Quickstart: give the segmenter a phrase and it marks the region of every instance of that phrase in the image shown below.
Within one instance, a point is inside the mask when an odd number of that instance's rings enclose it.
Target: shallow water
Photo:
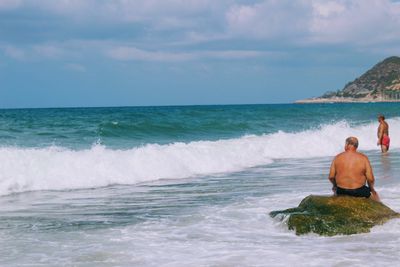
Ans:
[[[393,220],[384,225],[373,228],[372,233],[348,236],[322,237],[314,235],[298,236],[287,230],[282,222],[269,217],[268,212],[295,206],[308,194],[330,194],[330,187],[326,177],[331,158],[314,158],[297,160],[281,160],[274,163],[227,175],[200,177],[182,180],[168,180],[151,183],[125,186],[112,186],[90,189],[55,191],[38,191],[7,195],[0,198],[1,214],[0,229],[2,245],[0,249],[0,265],[5,266],[55,265],[62,266],[304,266],[345,266],[372,265],[386,266],[393,265],[400,256],[397,248],[400,237],[400,220]],[[377,177],[377,188],[384,202],[396,210],[400,210],[399,181],[391,175],[399,171],[400,152],[392,152],[384,163],[378,161],[383,157],[378,153],[370,153]]]
[[[117,147],[97,144],[89,147],[84,138],[78,146],[60,143],[51,147],[39,142],[37,146],[4,144],[1,148],[0,199],[0,266],[322,266],[394,266],[399,260],[400,220],[396,219],[372,229],[371,233],[347,236],[325,237],[314,235],[297,236],[282,223],[268,215],[270,211],[297,206],[304,197],[311,194],[331,194],[327,176],[332,156],[343,148],[343,137],[352,134],[359,136],[361,149],[369,156],[376,176],[376,187],[384,203],[395,210],[400,211],[400,187],[398,174],[400,170],[400,141],[395,139],[400,129],[400,119],[389,118],[393,142],[390,153],[382,157],[374,143],[376,122],[362,120],[350,122],[336,121],[309,132],[315,121],[296,130],[267,133],[260,135],[250,132],[251,136],[227,137],[207,140],[178,143],[151,145],[139,148],[131,145],[122,148],[123,140]],[[365,112],[365,106],[360,106],[359,114]],[[282,140],[286,147],[279,149]],[[23,126],[20,131],[28,131]]]

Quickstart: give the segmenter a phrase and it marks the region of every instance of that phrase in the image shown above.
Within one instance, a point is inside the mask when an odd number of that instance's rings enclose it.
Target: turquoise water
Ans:
[[[330,124],[340,121],[345,120],[352,125],[357,125],[374,121],[377,114],[384,111],[387,117],[394,117],[398,115],[398,103],[379,103],[377,104],[325,104],[303,105],[284,104],[280,105],[248,105],[226,106],[196,106],[97,108],[32,109],[0,110],[0,145],[25,146],[33,147],[55,145],[77,148],[88,147],[96,143],[116,148],[128,148],[149,143],[156,143],[163,144],[177,142],[186,142],[202,140],[214,140],[240,137],[249,134],[270,134],[278,131],[291,132],[297,132],[318,127],[323,124]]]
[[[368,234],[328,238],[311,235],[298,237],[286,229],[283,223],[267,216],[270,211],[296,206],[308,194],[331,194],[327,176],[330,163],[334,155],[342,151],[345,138],[353,134],[360,139],[360,150],[369,156],[376,176],[376,187],[383,201],[395,210],[400,211],[400,187],[398,175],[400,168],[400,120],[400,105],[395,103],[374,104],[268,105],[98,108],[0,110],[0,266],[311,266],[359,266],[364,265],[393,266],[399,259],[400,220],[393,220],[385,225],[376,227]],[[382,157],[376,144],[376,115],[382,111],[388,119],[392,141],[390,153]]]

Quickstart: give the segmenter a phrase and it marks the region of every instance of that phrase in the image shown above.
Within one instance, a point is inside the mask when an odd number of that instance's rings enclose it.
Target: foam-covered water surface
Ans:
[[[400,139],[400,119],[395,116],[396,105],[365,105],[272,106],[238,107],[228,107],[155,109],[89,110],[87,115],[83,110],[40,110],[32,115],[29,111],[0,111],[0,199],[0,266],[322,266],[394,266],[399,259],[400,220],[395,219],[381,226],[374,227],[371,233],[348,236],[322,237],[315,235],[297,236],[282,223],[268,215],[270,211],[297,206],[302,199],[311,194],[331,194],[331,186],[327,178],[330,164],[335,154],[343,150],[344,139],[350,135],[359,137],[361,151],[369,155],[376,178],[376,188],[383,202],[396,211],[400,211]],[[392,140],[390,152],[383,156],[376,145],[376,123],[374,115],[383,107],[387,107]],[[108,132],[95,136],[99,125],[106,127]],[[75,116],[77,120],[66,123],[59,118]],[[123,129],[109,125],[107,121],[125,124]],[[196,125],[202,129],[200,134],[190,128]],[[156,127],[162,118],[165,124],[160,128]],[[190,122],[181,122],[177,119],[190,118]],[[170,133],[173,123],[180,126]],[[47,135],[36,136],[46,128]],[[144,123],[147,128],[143,129],[135,124]],[[14,134],[15,139],[5,138]],[[45,117],[38,120],[38,114]]]
[[[400,237],[400,220],[393,220],[384,225],[373,228],[372,233],[351,236],[321,237],[315,235],[297,236],[280,222],[269,217],[268,212],[295,206],[308,194],[331,194],[327,174],[331,157],[307,159],[282,159],[270,164],[227,175],[210,176],[187,179],[166,180],[128,186],[112,186],[90,189],[55,191],[37,191],[8,195],[0,198],[0,224],[2,245],[0,249],[0,264],[10,266],[36,263],[50,266],[56,262],[58,266],[267,266],[312,266],[369,265],[390,266],[400,255],[396,247]],[[398,197],[400,190],[398,179],[390,174],[399,171],[400,152],[391,152],[389,162],[379,161],[384,158],[378,153],[370,152],[377,178],[376,186],[384,202],[396,210],[400,210],[400,201]]]
[[[344,139],[351,135],[358,136],[360,143],[360,150],[376,150],[376,124],[372,123],[351,128],[346,122],[339,122],[332,125],[324,125],[317,129],[291,133],[279,132],[261,135],[249,135],[238,138],[214,141],[193,141],[188,143],[156,144],[149,144],[139,147],[123,149],[111,149],[98,144],[86,149],[77,150],[55,146],[40,148],[0,147],[0,195],[35,190],[56,190],[86,188],[106,186],[116,184],[132,184],[162,179],[172,179],[183,178],[220,173],[236,172],[260,165],[270,164],[276,160],[290,158],[294,159],[332,156],[341,151],[344,145]],[[391,133],[400,133],[400,118],[388,120],[391,126]],[[391,145],[392,149],[400,147],[400,140],[393,138]]]

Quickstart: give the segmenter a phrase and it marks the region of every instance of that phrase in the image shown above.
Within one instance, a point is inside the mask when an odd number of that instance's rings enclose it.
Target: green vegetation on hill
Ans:
[[[360,98],[373,101],[374,100],[400,100],[400,57],[393,56],[388,58],[387,58],[375,65],[375,66],[359,77],[345,85],[343,89],[338,91],[325,93],[321,98],[325,99],[336,98],[349,98],[360,99]]]

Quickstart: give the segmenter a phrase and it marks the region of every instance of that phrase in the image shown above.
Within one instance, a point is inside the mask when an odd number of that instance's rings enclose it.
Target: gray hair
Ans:
[[[351,145],[355,147],[356,148],[358,148],[359,142],[358,144],[358,139],[355,137],[348,137],[346,140],[346,145]]]

